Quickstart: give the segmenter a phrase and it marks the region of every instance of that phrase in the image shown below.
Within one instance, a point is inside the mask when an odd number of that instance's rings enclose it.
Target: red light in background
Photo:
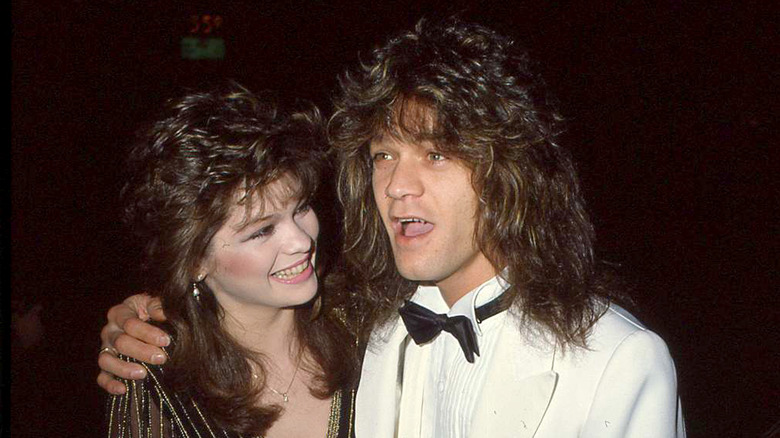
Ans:
[[[189,18],[189,33],[197,35],[210,35],[220,30],[223,23],[223,17],[220,15],[203,14],[199,15],[191,15]]]

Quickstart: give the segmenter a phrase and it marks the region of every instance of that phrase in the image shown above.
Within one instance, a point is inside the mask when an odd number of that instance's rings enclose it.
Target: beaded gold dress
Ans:
[[[147,369],[147,377],[142,380],[123,380],[128,390],[124,395],[114,395],[109,397],[106,418],[108,438],[254,438],[218,428],[208,416],[191,397],[179,394],[166,387],[163,377],[163,367],[135,361],[124,356],[119,358],[139,363]],[[332,400],[327,433],[324,438],[354,438],[354,417],[355,389],[342,389],[335,393]]]

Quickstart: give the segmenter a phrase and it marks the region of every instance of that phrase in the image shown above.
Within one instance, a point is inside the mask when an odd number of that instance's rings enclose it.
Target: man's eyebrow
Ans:
[[[369,146],[370,145],[375,144],[379,145],[385,143],[387,139],[387,134],[385,133],[374,134],[368,141]]]

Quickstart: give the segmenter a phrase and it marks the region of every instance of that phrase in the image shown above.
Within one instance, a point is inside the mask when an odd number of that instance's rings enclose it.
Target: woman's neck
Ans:
[[[299,353],[295,324],[294,309],[261,309],[243,308],[236,311],[225,310],[225,317],[223,323],[225,329],[239,344],[248,349],[262,354],[279,364],[296,359]]]

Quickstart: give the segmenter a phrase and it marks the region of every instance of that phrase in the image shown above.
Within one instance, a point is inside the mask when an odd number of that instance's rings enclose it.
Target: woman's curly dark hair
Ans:
[[[373,50],[371,58],[358,69],[340,77],[341,93],[335,103],[336,110],[329,124],[329,136],[339,161],[338,190],[344,209],[344,253],[348,282],[355,285],[354,299],[361,299],[371,311],[366,328],[388,321],[401,302],[412,294],[416,285],[400,277],[395,268],[389,242],[374,202],[371,184],[372,167],[367,147],[372,138],[386,134],[413,141],[431,141],[439,151],[461,159],[472,170],[472,184],[479,199],[475,238],[481,250],[498,271],[508,267],[509,296],[523,315],[548,327],[561,345],[584,345],[588,330],[603,311],[605,301],[596,297],[609,294],[605,276],[597,272],[593,248],[594,234],[570,154],[556,143],[561,119],[546,95],[542,80],[533,72],[527,54],[516,47],[513,41],[487,28],[451,18],[440,23],[419,22],[414,30],[392,37],[383,47]]]
[[[126,204],[125,219],[145,246],[145,264],[149,289],[160,291],[165,313],[172,328],[175,345],[165,374],[174,389],[194,396],[221,427],[250,435],[262,434],[279,416],[279,406],[255,406],[265,383],[263,372],[258,386],[252,383],[251,360],[262,370],[262,358],[255,352],[241,346],[222,327],[224,312],[212,294],[202,293],[199,302],[191,297],[191,286],[212,238],[225,222],[238,197],[249,213],[253,202],[262,200],[265,186],[287,176],[299,183],[299,192],[291,194],[306,204],[316,194],[325,162],[325,136],[319,111],[311,105],[280,106],[270,94],[256,95],[232,82],[213,91],[192,93],[168,102],[161,117],[140,133],[140,139],[131,150],[128,161],[128,181],[122,192]],[[349,336],[340,323],[328,315],[313,319],[312,307],[296,309],[296,330],[302,345],[316,363],[304,364],[317,378],[318,386],[311,389],[314,395],[325,398],[352,381],[355,373],[355,356],[344,338]]]

